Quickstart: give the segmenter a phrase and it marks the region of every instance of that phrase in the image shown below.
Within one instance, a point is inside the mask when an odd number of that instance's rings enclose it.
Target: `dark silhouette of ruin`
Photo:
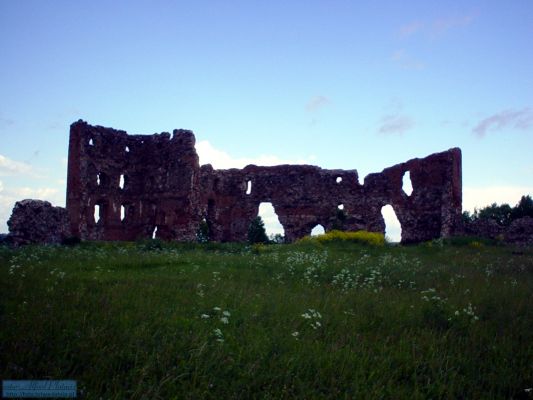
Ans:
[[[206,220],[213,241],[245,241],[250,221],[257,216],[260,202],[271,202],[285,231],[286,241],[293,241],[306,235],[319,223],[328,231],[335,228],[384,232],[385,225],[381,212],[383,206],[391,204],[402,226],[402,243],[418,242],[453,235],[461,219],[462,198],[461,177],[461,150],[455,148],[420,159],[414,159],[368,175],[361,186],[356,170],[328,170],[308,165],[283,165],[267,167],[249,165],[242,169],[215,170],[211,165],[200,166],[193,133],[187,129],[152,135],[129,135],[123,131],[90,125],[81,120],[71,125],[70,134],[66,205],[72,234],[82,239],[97,240],[133,240],[152,237],[153,233],[163,240],[194,241],[200,222]],[[412,195],[407,195],[402,188],[402,177],[409,171],[413,189]]]

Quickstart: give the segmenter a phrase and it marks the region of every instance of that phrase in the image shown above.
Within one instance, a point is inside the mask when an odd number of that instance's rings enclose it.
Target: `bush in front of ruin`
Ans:
[[[297,241],[299,243],[318,243],[322,244],[333,243],[343,243],[348,242],[355,243],[378,246],[381,246],[385,244],[385,238],[384,234],[376,232],[370,232],[362,230],[358,231],[347,231],[331,230],[330,232],[315,236],[307,236]]]

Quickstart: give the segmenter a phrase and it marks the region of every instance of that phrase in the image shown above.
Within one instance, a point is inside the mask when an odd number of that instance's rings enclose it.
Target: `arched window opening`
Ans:
[[[94,222],[97,223],[99,222],[100,218],[100,205],[96,204],[94,207]]]
[[[120,177],[119,181],[119,185],[120,189],[124,189],[125,183],[125,178],[124,174],[121,174]]]
[[[208,199],[208,207],[207,212],[208,216],[214,217],[215,213],[215,200],[213,199]]]
[[[125,152],[128,153],[130,152],[130,149],[127,145],[125,148]]]
[[[94,220],[95,224],[99,224],[103,223],[105,218],[106,210],[105,204],[103,204],[99,202],[94,205],[94,214],[93,212]]]
[[[94,146],[94,142],[92,138],[90,138],[88,142],[89,146]]]
[[[200,220],[196,234],[196,238],[199,243],[206,243],[210,241],[210,228],[206,218],[205,217]]]
[[[388,242],[397,243],[401,241],[401,234],[402,232],[400,223],[392,206],[390,205],[386,205],[382,207],[381,212],[385,222],[385,237]]]
[[[248,180],[247,183],[246,195],[250,195],[252,190],[252,184],[251,180]]]
[[[316,236],[321,235],[325,233],[325,231],[324,227],[320,224],[317,224],[311,231],[311,236]]]
[[[125,221],[124,220],[126,216],[126,207],[123,205],[121,205],[121,210],[120,217],[121,221]]]
[[[412,184],[410,176],[410,171],[406,171],[403,176],[402,181],[402,188],[408,197],[409,196],[412,194],[413,190]]]
[[[264,223],[266,233],[270,240],[279,241],[283,241],[285,234],[283,226],[280,222],[279,219],[271,202],[262,202],[259,206],[258,216],[260,216]]]
[[[157,233],[158,227],[156,226],[153,231],[152,234],[152,239],[156,239],[157,235]]]
[[[339,209],[337,210],[344,210],[344,204],[338,204],[337,208]]]
[[[96,176],[96,182],[97,186],[107,187],[108,185],[108,178],[106,174],[102,172],[98,172]]]
[[[336,182],[337,184],[342,182],[342,177],[339,176],[336,178]]]

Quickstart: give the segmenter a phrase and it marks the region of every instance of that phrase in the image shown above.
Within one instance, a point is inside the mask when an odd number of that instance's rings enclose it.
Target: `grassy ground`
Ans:
[[[504,247],[427,244],[414,247],[365,246],[353,244],[309,244],[248,247],[243,245],[175,245],[148,242],[132,244],[84,244],[74,247],[26,247],[18,250],[0,249],[0,378],[5,379],[76,379],[81,397],[92,399],[250,398],[419,399],[490,399],[529,398],[524,390],[533,387],[533,249],[520,250]]]

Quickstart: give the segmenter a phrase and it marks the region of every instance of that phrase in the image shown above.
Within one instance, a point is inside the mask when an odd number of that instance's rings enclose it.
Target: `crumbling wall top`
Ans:
[[[367,176],[361,186],[356,170],[329,170],[309,165],[281,165],[269,167],[249,165],[242,169],[215,170],[209,165],[199,166],[194,134],[186,129],[151,135],[129,135],[124,131],[90,125],[82,120],[71,125],[67,193],[67,207],[73,232],[83,238],[111,240],[128,240],[155,235],[169,240],[193,240],[200,221],[208,222],[214,241],[244,241],[249,223],[256,216],[260,202],[271,202],[285,230],[286,238],[291,241],[308,234],[315,225],[320,224],[327,230],[335,228],[354,230],[363,229],[383,232],[384,224],[380,209],[387,204],[392,205],[402,225],[402,242],[415,242],[453,234],[461,213],[461,153],[459,149],[452,149],[420,159],[416,158]],[[408,171],[412,181],[414,193],[407,195],[402,188],[402,178]]]

